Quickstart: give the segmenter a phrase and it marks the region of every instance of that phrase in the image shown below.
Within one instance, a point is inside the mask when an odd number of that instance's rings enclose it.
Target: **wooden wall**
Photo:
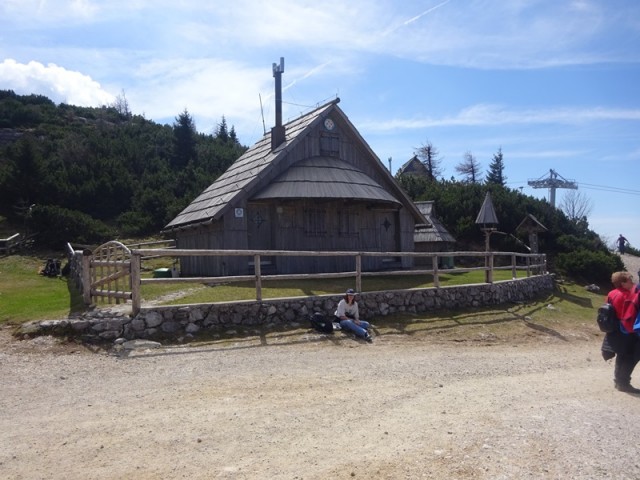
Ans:
[[[192,248],[315,251],[414,251],[413,241],[415,218],[406,208],[398,208],[377,202],[333,199],[300,199],[289,201],[266,200],[247,203],[246,199],[228,210],[221,219],[206,226],[177,232],[177,248]],[[367,149],[347,125],[338,123],[339,145],[339,158],[357,167],[393,194],[394,187],[384,167]],[[262,273],[299,273],[353,271],[355,267],[353,259],[334,257],[274,257],[263,260]],[[254,272],[253,260],[237,257],[222,259],[212,257],[200,259],[183,259],[181,266],[184,275],[199,276],[245,275]],[[276,167],[263,175],[257,186],[252,187],[259,191],[298,161],[321,155],[319,138],[324,133],[320,127],[292,146],[285,157],[278,160]],[[405,257],[367,257],[362,268],[367,271],[412,267],[413,258]],[[309,210],[315,210],[323,219],[323,227],[314,231],[309,226]],[[237,208],[243,211],[239,216]]]

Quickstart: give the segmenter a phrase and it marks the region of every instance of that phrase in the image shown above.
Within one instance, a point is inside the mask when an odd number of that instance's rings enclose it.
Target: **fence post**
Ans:
[[[439,282],[438,261],[438,257],[437,252],[436,254],[432,256],[432,268],[434,272],[433,275],[434,288],[439,288]]]
[[[91,276],[90,267],[92,255],[91,251],[85,248],[82,252],[82,259],[81,280],[83,296],[83,301],[85,305],[91,305]]]
[[[254,257],[255,282],[256,288],[256,301],[262,301],[261,282],[261,262],[260,255],[256,254]]]
[[[516,279],[517,277],[517,271],[516,266],[517,258],[515,254],[514,253],[511,257],[512,269],[512,279]]]
[[[132,315],[135,317],[140,312],[141,302],[141,255],[132,252],[130,263],[131,298],[132,304]]]
[[[355,258],[356,264],[356,291],[358,292],[362,292],[362,257],[360,253],[358,253]]]
[[[487,277],[487,283],[493,283],[493,278],[494,260],[494,256],[492,252],[489,254],[487,258],[488,262]]]

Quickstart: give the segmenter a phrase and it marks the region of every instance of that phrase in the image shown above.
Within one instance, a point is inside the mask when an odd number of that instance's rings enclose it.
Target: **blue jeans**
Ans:
[[[359,325],[350,319],[345,320],[340,320],[340,325],[342,329],[348,330],[353,332],[359,337],[363,338],[365,337],[370,326],[368,322],[364,321],[360,321]]]

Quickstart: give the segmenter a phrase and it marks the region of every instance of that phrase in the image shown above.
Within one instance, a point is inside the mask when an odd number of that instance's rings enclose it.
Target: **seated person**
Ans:
[[[356,295],[354,289],[348,289],[345,294],[344,298],[339,302],[335,313],[335,316],[339,322],[342,329],[348,330],[354,333],[359,337],[371,342],[372,338],[368,331],[370,325],[368,322],[359,320],[358,304],[355,299]]]

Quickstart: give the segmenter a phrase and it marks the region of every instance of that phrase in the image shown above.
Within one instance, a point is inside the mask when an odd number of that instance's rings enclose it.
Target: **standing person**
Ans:
[[[351,331],[359,337],[364,339],[369,342],[372,342],[372,338],[368,331],[370,325],[368,322],[360,320],[359,317],[358,305],[356,299],[356,292],[352,289],[348,289],[345,294],[344,298],[339,301],[335,314],[339,322],[342,329]]]
[[[620,254],[624,254],[625,252],[625,245],[628,244],[628,240],[621,234],[620,234],[617,241],[618,245],[618,249]]]
[[[610,359],[615,353],[614,385],[617,390],[629,393],[640,394],[640,390],[630,385],[632,372],[640,359],[640,340],[637,334],[632,330],[638,311],[638,294],[635,288],[632,275],[627,271],[613,272],[611,279],[614,289],[610,291],[607,297],[607,302],[613,306],[617,317],[620,321],[619,331],[607,333],[602,346],[603,358]]]

